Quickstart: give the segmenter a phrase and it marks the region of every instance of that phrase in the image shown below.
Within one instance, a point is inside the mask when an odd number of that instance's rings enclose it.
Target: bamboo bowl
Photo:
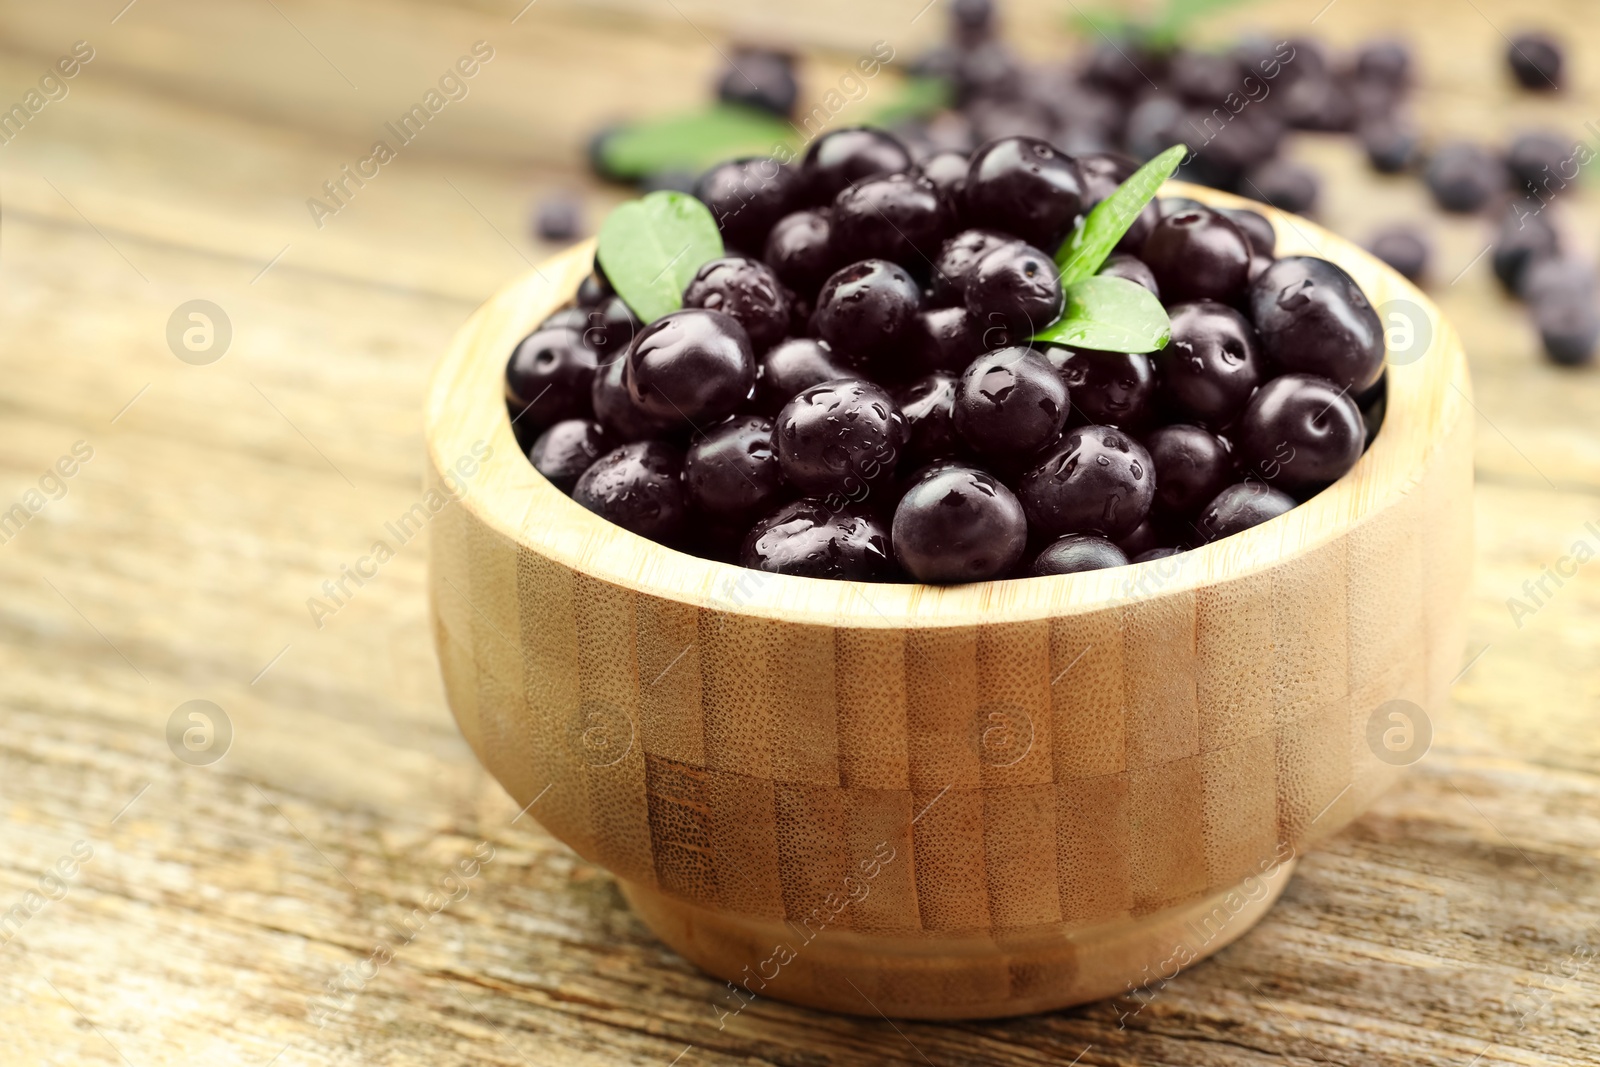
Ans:
[[[572,295],[591,263],[593,244],[575,246],[492,298],[461,330],[433,378],[426,414],[429,485],[456,497],[432,522],[430,581],[433,625],[450,703],[466,740],[519,805],[584,858],[613,872],[636,912],[667,945],[729,984],[708,1007],[722,1023],[758,996],[848,1012],[922,1018],[990,1017],[1048,1010],[1122,993],[1165,977],[1237,939],[1272,906],[1303,851],[1356,817],[1400,772],[1367,738],[1376,713],[1393,699],[1440,711],[1462,653],[1462,611],[1470,564],[1471,423],[1465,360],[1456,334],[1417,290],[1363,251],[1308,222],[1250,204],[1273,218],[1281,254],[1318,253],[1348,269],[1377,306],[1404,300],[1430,320],[1427,350],[1390,361],[1387,420],[1372,447],[1344,479],[1283,517],[1180,557],[1101,572],[950,587],[861,584],[762,574],[674,552],[597,518],[543,480],[518,451],[502,400],[503,365],[515,342]],[[1167,190],[1216,204],[1246,202],[1176,182]]]

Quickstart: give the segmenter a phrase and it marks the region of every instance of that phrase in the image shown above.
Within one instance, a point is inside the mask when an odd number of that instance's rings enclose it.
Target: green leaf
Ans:
[[[1067,287],[1065,312],[1057,322],[1035,336],[1036,340],[1101,351],[1125,353],[1146,353],[1164,348],[1170,339],[1171,325],[1165,310],[1155,295],[1136,283],[1112,275],[1096,275],[1080,280]]]
[[[944,79],[929,77],[911,77],[901,85],[897,96],[869,114],[865,121],[867,125],[886,127],[908,120],[930,116],[950,105],[952,97],[951,87]]]
[[[1066,286],[1094,275],[1145,207],[1155,196],[1164,182],[1171,177],[1188,153],[1187,146],[1177,144],[1141,167],[1104,200],[1092,209],[1083,223],[1074,230],[1056,253],[1056,261],[1060,268],[1062,283]]]
[[[667,170],[700,171],[726,159],[751,155],[770,156],[781,147],[793,148],[797,137],[791,125],[768,113],[752,108],[720,103],[702,111],[642,122],[620,128],[604,137],[596,151],[603,173],[621,180],[634,180]]]
[[[598,259],[613,287],[642,322],[649,323],[682,307],[682,293],[702,265],[725,254],[720,231],[708,208],[696,198],[682,193],[662,191],[620,205],[605,220],[598,237]]]

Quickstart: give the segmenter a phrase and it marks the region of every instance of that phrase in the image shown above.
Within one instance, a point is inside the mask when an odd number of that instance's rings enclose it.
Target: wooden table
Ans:
[[[760,1000],[719,1030],[713,1006],[720,988],[655,942],[623,906],[612,880],[545,835],[472,760],[445,707],[425,618],[422,542],[414,539],[318,627],[305,606],[419,497],[421,393],[429,367],[472,306],[550,250],[526,238],[528,204],[554,188],[581,191],[593,223],[619,194],[590,186],[579,164],[584,133],[608,117],[698,102],[730,34],[802,41],[813,91],[879,38],[909,56],[941,32],[942,11],[911,23],[919,3],[830,0],[762,9],[725,0],[537,0],[439,2],[98,0],[0,10],[0,101],[17,100],[81,39],[95,55],[0,151],[0,511],[44,484],[41,508],[0,546],[0,939],[0,1060],[7,1064],[816,1064],[1600,1064],[1600,562],[1581,569],[1532,615],[1513,620],[1506,601],[1581,540],[1600,547],[1600,377],[1545,366],[1523,315],[1499,294],[1480,252],[1490,238],[1484,221],[1436,219],[1415,182],[1371,178],[1343,142],[1299,143],[1329,178],[1324,220],[1359,239],[1381,221],[1425,217],[1439,240],[1435,291],[1469,343],[1479,406],[1478,585],[1454,721],[1438,723],[1433,753],[1369,814],[1302,864],[1285,898],[1253,934],[1146,998],[1003,1022],[949,1026],[827,1016]],[[1511,96],[1499,56],[1523,6],[1508,0],[1282,2],[1225,15],[1213,32],[1250,22],[1347,43],[1384,28],[1410,33],[1428,73],[1418,110],[1430,131],[1493,138],[1533,121],[1577,134],[1596,117],[1597,11],[1580,0],[1541,5],[1576,45],[1577,87],[1557,102]],[[305,205],[480,39],[495,51],[456,100],[319,229]],[[220,706],[234,736],[221,761],[191,766],[168,748],[169,720],[191,699]],[[223,309],[232,337],[220,359],[176,359],[167,334],[176,308],[198,298]],[[1009,31],[1033,53],[1063,47],[1058,6],[1038,0],[1011,6]],[[1576,245],[1593,254],[1600,213],[1578,201],[1561,213]]]

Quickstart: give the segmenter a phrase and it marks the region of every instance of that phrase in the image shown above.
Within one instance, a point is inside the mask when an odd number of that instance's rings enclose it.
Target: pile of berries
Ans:
[[[1170,198],[1148,204],[1100,271],[1143,285],[1166,304],[1172,340],[1154,354],[1086,350],[1030,341],[1063,313],[1064,294],[1051,253],[1135,169],[1131,160],[1105,153],[1072,157],[1036,137],[1001,137],[968,156],[944,151],[915,162],[906,145],[882,130],[849,127],[818,138],[797,167],[754,158],[721,164],[702,176],[697,192],[721,228],[728,254],[704,264],[683,292],[682,309],[640,324],[597,267],[575,300],[515,346],[506,370],[507,411],[534,467],[586,508],[641,535],[694,554],[779,573],[858,580],[948,583],[1072,572],[1171,555],[1276,517],[1341,477],[1360,457],[1382,417],[1384,340],[1377,316],[1354,281],[1334,263],[1310,257],[1274,258],[1274,230],[1264,216]]]

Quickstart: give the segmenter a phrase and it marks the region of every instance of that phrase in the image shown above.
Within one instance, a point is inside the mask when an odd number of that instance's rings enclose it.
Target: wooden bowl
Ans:
[[[537,474],[518,449],[504,407],[501,375],[514,343],[571,296],[591,267],[592,243],[571,248],[494,297],[461,330],[433,379],[425,417],[430,487],[439,492],[431,539],[431,613],[449,699],[465,738],[514,799],[578,854],[614,873],[635,910],[670,947],[730,984],[708,1007],[723,1022],[759,995],[845,1012],[927,1018],[993,1017],[1059,1008],[1155,983],[1243,935],[1281,893],[1299,854],[1361,813],[1400,771],[1377,741],[1398,699],[1436,714],[1461,660],[1463,600],[1470,569],[1471,412],[1465,359],[1457,336],[1417,290],[1360,249],[1308,222],[1248,203],[1274,220],[1281,254],[1318,253],[1348,269],[1379,309],[1413,310],[1432,338],[1391,359],[1387,418],[1373,446],[1343,480],[1281,518],[1173,559],[1075,575],[941,587],[840,582],[763,574],[678,553],[588,513]],[[1246,202],[1176,182],[1168,191],[1223,205]]]

